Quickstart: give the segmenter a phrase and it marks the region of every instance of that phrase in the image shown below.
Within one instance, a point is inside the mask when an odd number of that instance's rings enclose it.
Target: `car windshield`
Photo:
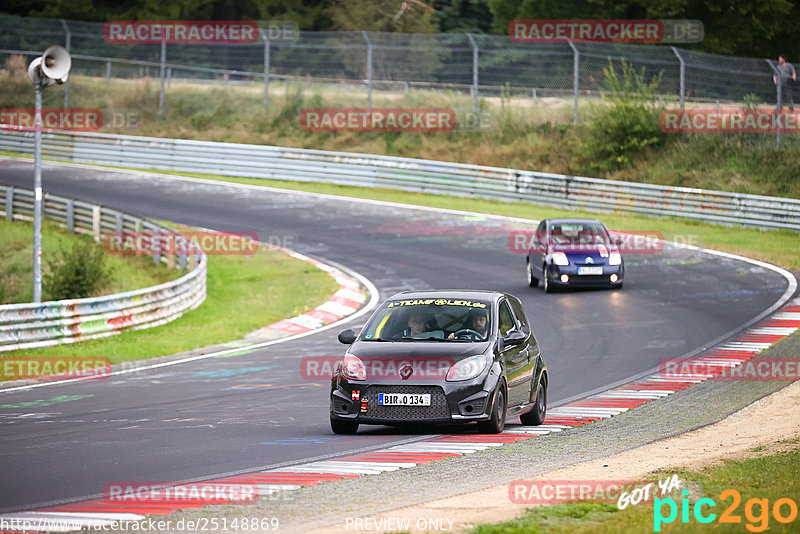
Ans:
[[[387,302],[373,316],[363,331],[362,341],[410,341],[477,342],[486,340],[490,331],[492,322],[489,302],[453,299],[412,299]]]
[[[550,229],[549,235],[551,243],[558,246],[580,246],[609,245],[609,237],[605,228],[602,224],[595,222],[566,222],[564,223],[553,223]]]

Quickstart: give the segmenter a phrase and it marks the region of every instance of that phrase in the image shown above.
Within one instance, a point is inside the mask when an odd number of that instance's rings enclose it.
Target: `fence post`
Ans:
[[[680,63],[680,108],[682,112],[684,111],[685,99],[685,62],[676,47],[672,46],[671,45],[671,49],[678,59]]]
[[[158,112],[159,116],[163,116],[164,97],[165,87],[166,65],[166,38],[162,38],[161,47],[160,72],[160,76],[161,82],[160,86],[159,103]]]
[[[366,73],[367,75],[367,88],[368,92],[367,99],[367,109],[371,111],[372,99],[372,46],[366,31],[362,30],[361,32],[364,39],[367,45]]]
[[[106,76],[106,81],[110,81],[111,77],[111,61],[107,61],[106,64],[106,73],[105,78]]]
[[[13,221],[13,202],[14,188],[9,186],[10,187],[6,187],[5,204],[5,212],[6,220]]]
[[[578,125],[578,110],[579,88],[579,52],[570,39],[568,42],[573,51],[574,55],[573,75],[574,81],[574,124]]]
[[[533,88],[532,91],[532,100],[534,107],[537,103],[537,92],[536,88]]]
[[[765,60],[773,71],[775,76],[776,93],[777,101],[777,112],[780,116],[782,109],[782,103],[781,76],[780,71],[776,68],[771,60],[765,58]],[[781,144],[781,138],[780,123],[778,120],[778,126],[776,136],[776,147],[779,148]]]
[[[466,33],[467,36],[473,47],[473,85],[472,89],[473,97],[473,108],[474,120],[476,120],[479,112],[479,98],[478,94],[479,90],[479,49],[473,37],[470,33]]]
[[[65,20],[62,18],[60,21],[64,29],[66,34],[65,39],[65,48],[69,53],[71,46],[71,32]],[[64,84],[65,93],[64,94],[64,107],[65,109],[69,107],[69,96],[70,82],[69,77]]]
[[[262,32],[264,40],[264,87],[263,104],[266,110],[268,108],[269,100],[269,95],[268,95],[270,79],[269,73],[270,69],[270,40],[269,42],[267,31],[262,29]]]

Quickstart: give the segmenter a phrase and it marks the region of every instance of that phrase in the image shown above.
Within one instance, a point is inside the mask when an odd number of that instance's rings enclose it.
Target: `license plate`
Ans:
[[[578,275],[603,275],[603,267],[599,266],[594,267],[578,267]]]
[[[431,406],[430,394],[398,394],[378,393],[378,405],[411,406]]]

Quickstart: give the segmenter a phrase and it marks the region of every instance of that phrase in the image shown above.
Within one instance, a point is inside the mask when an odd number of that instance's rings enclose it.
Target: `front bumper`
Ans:
[[[355,421],[361,424],[376,424],[385,425],[418,423],[431,424],[450,424],[489,420],[491,396],[496,384],[485,388],[485,379],[461,382],[418,383],[405,381],[393,381],[371,382],[351,381],[341,378],[333,378],[332,383],[330,401],[330,415],[332,419]],[[426,393],[431,395],[431,406],[378,406],[378,393]]]
[[[596,275],[586,275],[578,274],[579,266],[570,263],[570,265],[563,266],[553,265],[549,265],[547,270],[549,275],[549,283],[554,286],[571,287],[590,287],[588,286],[603,287],[615,286],[622,283],[624,278],[624,265],[602,265],[603,273]],[[567,282],[561,281],[561,275],[566,274],[569,278]],[[617,279],[613,282],[610,275],[616,275]]]

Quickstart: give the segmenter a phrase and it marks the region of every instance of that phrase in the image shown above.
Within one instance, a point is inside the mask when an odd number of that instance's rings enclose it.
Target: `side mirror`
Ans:
[[[338,341],[343,344],[352,344],[356,339],[356,335],[352,329],[348,329],[341,331],[338,335]]]
[[[509,331],[508,335],[503,337],[503,341],[505,345],[519,345],[525,340],[526,336],[522,331],[518,330],[514,330],[510,332]]]
[[[522,325],[521,330],[525,337],[529,336],[531,333],[530,327],[527,325]]]

